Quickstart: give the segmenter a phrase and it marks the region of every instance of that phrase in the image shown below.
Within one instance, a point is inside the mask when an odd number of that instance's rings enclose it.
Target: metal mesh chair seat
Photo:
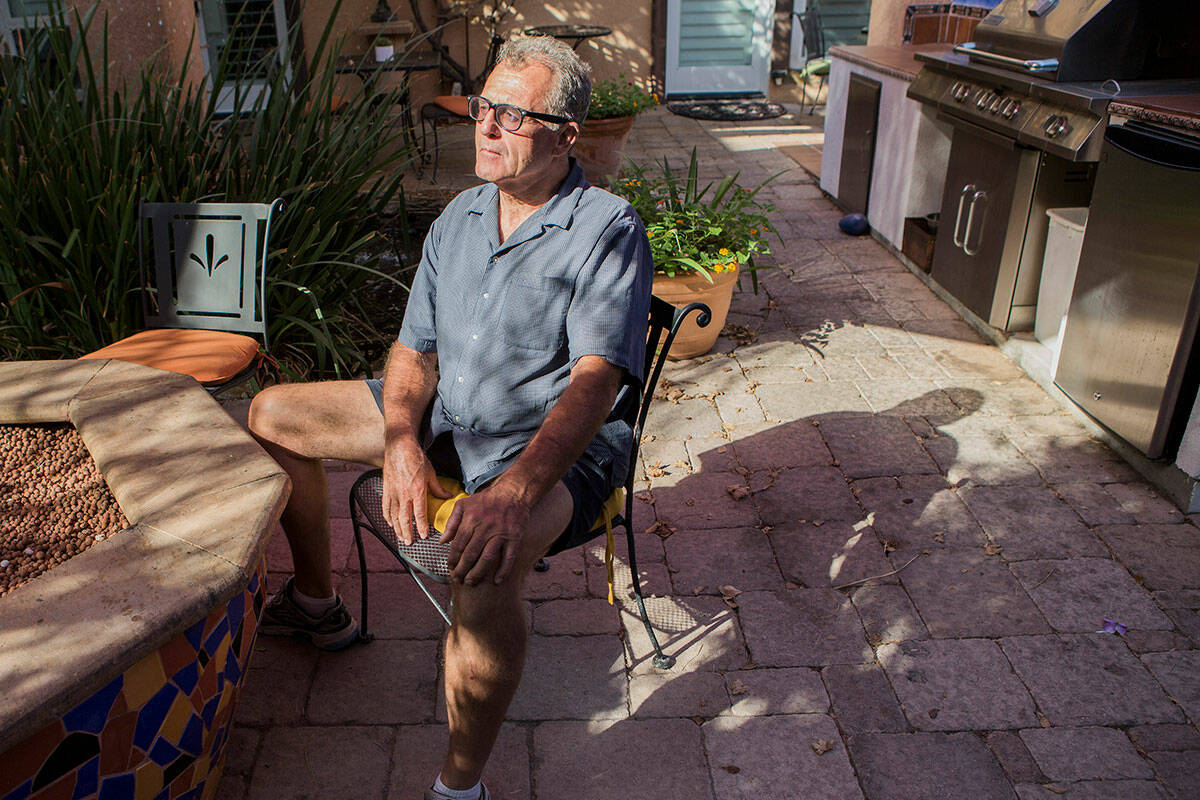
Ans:
[[[708,306],[693,302],[680,310],[656,297],[652,297],[641,393],[619,409],[617,417],[627,420],[633,428],[634,447],[624,485],[624,513],[612,516],[609,522],[625,529],[635,600],[643,623],[656,653],[654,664],[663,669],[673,666],[674,658],[664,654],[649,621],[638,575],[634,537],[632,529],[634,484],[638,471],[637,451],[651,400],[670,346],[685,318],[697,312],[697,325],[706,327],[712,318]],[[370,532],[394,555],[448,624],[452,624],[452,615],[445,610],[421,580],[420,574],[442,584],[449,583],[448,557],[450,545],[437,543],[435,531],[426,540],[415,539],[412,545],[403,544],[382,514],[382,470],[375,469],[361,475],[350,490],[350,509],[360,566],[362,598],[361,603],[360,637],[365,640],[373,638],[368,630],[368,577],[362,530]],[[603,519],[593,529],[603,527]]]
[[[448,554],[451,546],[437,542],[438,532],[432,531],[427,539],[415,538],[411,545],[404,544],[391,526],[384,518],[382,510],[382,471],[377,469],[363,474],[356,482],[352,490],[356,520],[408,566],[415,568],[437,582],[445,584],[449,582]]]

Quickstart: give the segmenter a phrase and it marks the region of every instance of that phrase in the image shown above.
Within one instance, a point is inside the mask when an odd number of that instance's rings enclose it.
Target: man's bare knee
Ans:
[[[253,435],[260,440],[294,449],[289,445],[291,422],[294,421],[294,411],[288,401],[288,391],[279,386],[271,386],[258,393],[252,400],[248,418],[248,428]]]
[[[452,589],[454,600],[454,624],[470,630],[490,630],[520,621],[524,625],[524,614],[520,594],[527,572],[516,568],[503,584],[498,586],[488,579],[475,585],[453,584]]]
[[[248,422],[249,431],[263,443],[277,446],[300,458],[332,458],[378,465],[382,463],[383,439],[383,417],[367,385],[361,381],[328,381],[303,384],[288,384],[270,387],[257,395],[252,402]]]

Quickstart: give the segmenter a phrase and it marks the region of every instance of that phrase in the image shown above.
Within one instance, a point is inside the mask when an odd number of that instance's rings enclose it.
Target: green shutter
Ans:
[[[751,64],[755,7],[752,0],[681,0],[679,55],[679,67],[744,66]]]

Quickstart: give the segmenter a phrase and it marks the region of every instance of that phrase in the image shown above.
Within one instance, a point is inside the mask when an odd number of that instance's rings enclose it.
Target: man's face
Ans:
[[[476,175],[510,192],[518,192],[555,177],[554,159],[568,151],[575,138],[575,123],[562,124],[556,132],[542,122],[526,116],[516,132],[504,130],[497,124],[494,113],[490,109],[484,119],[475,123]],[[539,64],[529,64],[518,70],[505,65],[498,66],[487,80],[481,95],[494,104],[511,104],[530,111],[549,113],[544,99],[548,96],[552,81],[552,71]]]

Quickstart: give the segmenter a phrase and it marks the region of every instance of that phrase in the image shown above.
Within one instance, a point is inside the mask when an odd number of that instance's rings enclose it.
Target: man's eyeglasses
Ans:
[[[485,119],[490,109],[494,111],[496,123],[503,129],[515,133],[521,126],[525,117],[531,117],[538,120],[555,123],[565,123],[570,121],[569,117],[530,111],[514,105],[501,103],[494,103],[481,96],[470,96],[468,100],[468,114],[473,121],[480,122]]]

